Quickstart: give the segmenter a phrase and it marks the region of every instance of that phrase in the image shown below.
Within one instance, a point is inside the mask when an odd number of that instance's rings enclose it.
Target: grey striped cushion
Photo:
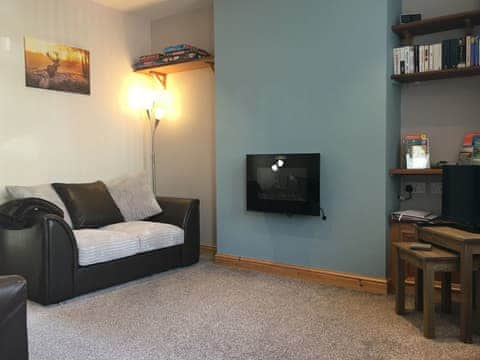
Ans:
[[[125,177],[125,178],[112,181],[106,183],[108,189],[117,206],[120,210],[125,220],[126,221],[143,220],[162,212],[162,210],[156,199],[154,194],[149,185],[145,174],[143,173],[137,175]]]

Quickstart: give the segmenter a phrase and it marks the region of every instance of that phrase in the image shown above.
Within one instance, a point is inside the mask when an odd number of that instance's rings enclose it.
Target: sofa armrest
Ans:
[[[5,277],[0,277],[0,354],[2,359],[9,360],[21,360],[28,359],[28,346],[27,335],[26,312],[26,306],[27,292],[26,283],[24,279],[18,276],[7,276]]]
[[[187,199],[167,197],[157,197],[157,200],[163,211],[162,213],[154,216],[149,219],[150,221],[166,223],[181,227],[184,231],[183,260],[183,265],[186,266],[198,262],[200,251],[200,231],[199,208],[200,202],[196,199]]]
[[[39,212],[33,218],[33,222],[31,227],[19,230],[0,229],[0,275],[18,274],[26,278],[28,284],[28,297],[34,301],[46,305],[56,303],[74,296],[75,288],[75,276],[78,265],[78,250],[73,233],[69,225],[59,216]]]

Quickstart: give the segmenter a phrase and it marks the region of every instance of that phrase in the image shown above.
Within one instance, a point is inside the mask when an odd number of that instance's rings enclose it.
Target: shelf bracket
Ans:
[[[164,89],[168,88],[167,87],[167,74],[151,71],[150,70],[150,75],[157,81],[161,84]]]
[[[215,62],[213,61],[206,61],[206,62],[210,67],[213,72],[215,72]]]

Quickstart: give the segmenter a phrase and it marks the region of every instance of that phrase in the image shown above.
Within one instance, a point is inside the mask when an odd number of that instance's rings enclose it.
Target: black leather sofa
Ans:
[[[5,360],[24,360],[28,359],[28,347],[26,318],[26,308],[27,292],[26,283],[24,279],[18,276],[7,276],[5,277],[0,277],[0,359]]]
[[[28,280],[28,298],[43,305],[53,304],[96,290],[108,287],[174,268],[191,265],[198,262],[200,249],[199,200],[165,197],[156,198],[164,211],[160,214],[152,217],[147,221],[166,223],[181,227],[184,231],[184,244],[143,253],[107,262],[84,266],[79,265],[77,244],[71,228],[58,216],[39,212],[34,218],[32,226],[21,230],[12,230],[0,229],[0,274],[19,274]]]

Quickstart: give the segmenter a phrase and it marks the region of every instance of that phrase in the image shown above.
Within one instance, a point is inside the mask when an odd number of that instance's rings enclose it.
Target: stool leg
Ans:
[[[434,275],[435,273],[432,267],[428,264],[426,264],[423,272],[423,283],[424,287],[423,292],[423,303],[424,307],[423,316],[423,326],[424,336],[427,338],[435,338],[434,319],[434,305],[435,307],[434,298]]]
[[[397,268],[395,282],[396,293],[395,304],[396,313],[401,315],[405,313],[405,260],[401,259],[399,250],[397,248],[396,252],[397,264]]]
[[[423,270],[419,268],[417,268],[415,274],[415,310],[418,311],[423,311]]]
[[[473,293],[473,305],[474,309],[480,310],[480,271],[476,270],[473,274],[472,295]]]
[[[476,327],[476,331],[480,334],[480,271],[476,270],[473,274],[474,278],[474,282],[472,290],[473,294],[473,305],[475,309],[474,315],[475,317],[474,326]]]
[[[449,272],[443,272],[441,275],[441,311],[445,313],[451,313],[451,273]]]

